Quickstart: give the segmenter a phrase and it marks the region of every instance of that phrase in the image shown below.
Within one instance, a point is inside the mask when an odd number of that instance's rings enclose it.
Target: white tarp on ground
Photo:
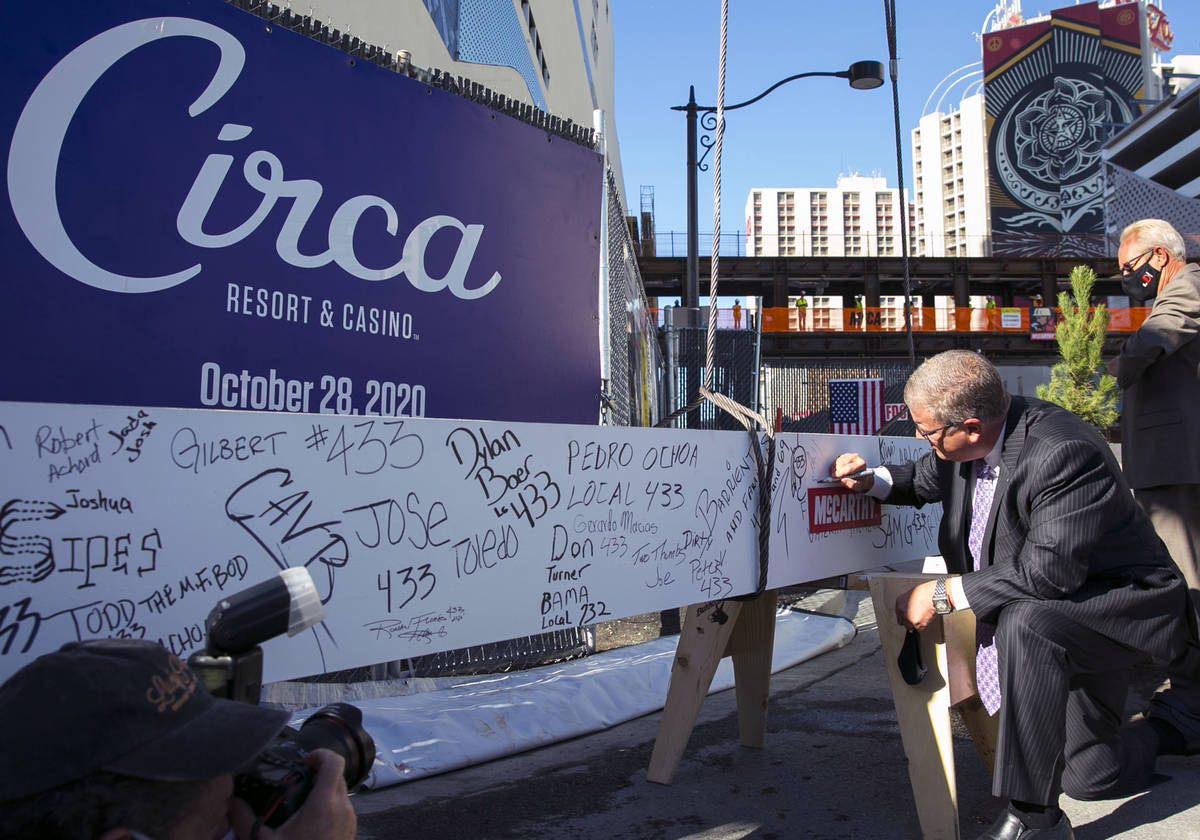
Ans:
[[[379,788],[472,765],[592,732],[662,709],[665,700],[678,637],[673,636],[589,656],[580,660],[513,673],[482,676],[445,689],[395,697],[354,701],[363,711],[364,725],[376,741],[377,757],[367,788]],[[851,642],[855,626],[845,618],[784,610],[777,615],[772,667],[774,673]],[[725,658],[717,670],[710,692],[733,687],[732,660]]]

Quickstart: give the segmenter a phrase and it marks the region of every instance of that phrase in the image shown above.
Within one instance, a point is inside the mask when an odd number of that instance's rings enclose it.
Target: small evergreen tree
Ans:
[[[1075,266],[1070,275],[1071,293],[1061,292],[1057,300],[1063,319],[1057,324],[1056,337],[1061,360],[1052,367],[1050,383],[1036,387],[1037,396],[1064,407],[1104,433],[1116,418],[1116,379],[1101,369],[1102,348],[1109,319],[1107,308],[1102,304],[1090,310],[1090,297],[1095,278],[1094,270],[1085,266]]]

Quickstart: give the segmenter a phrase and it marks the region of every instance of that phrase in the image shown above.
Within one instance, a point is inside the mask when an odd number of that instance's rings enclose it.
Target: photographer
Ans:
[[[0,838],[38,838],[42,840],[303,840],[353,840],[357,824],[342,775],[343,757],[327,750],[315,750],[304,759],[317,771],[312,788],[300,809],[278,829],[265,828],[245,803],[233,797],[233,773],[271,744],[287,719],[286,713],[213,697],[183,662],[154,642],[127,640],[98,640],[69,644],[28,664],[0,687],[0,718],[8,721],[0,783]]]

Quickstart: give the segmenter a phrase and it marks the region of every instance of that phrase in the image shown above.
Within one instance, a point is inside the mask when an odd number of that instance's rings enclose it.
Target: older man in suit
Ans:
[[[1122,468],[1133,492],[1187,582],[1194,610],[1200,611],[1200,438],[1195,421],[1200,411],[1200,265],[1185,263],[1185,243],[1175,228],[1163,219],[1143,219],[1127,226],[1121,234],[1118,258],[1123,287],[1135,304],[1153,303],[1148,317],[1126,341],[1109,367],[1122,389]],[[1184,732],[1185,742],[1174,751],[1200,751],[1200,685],[1191,673],[1170,671],[1171,687],[1156,697],[1151,712]]]
[[[1148,515],[1189,585],[1194,605],[1200,608],[1200,436],[1195,419],[1200,415],[1200,265],[1186,264],[1183,238],[1169,223],[1158,219],[1143,219],[1124,228],[1118,253],[1123,286],[1137,305],[1154,302],[1148,318],[1123,344],[1120,354],[1109,365],[1123,391],[1122,418],[1122,466],[1136,498]]]
[[[1161,719],[1145,719],[1123,727],[1123,709],[1132,667],[1148,655],[1185,673],[1200,674],[1200,648],[1189,620],[1187,588],[1144,513],[1137,507],[1112,453],[1094,429],[1060,407],[1037,400],[1009,396],[993,364],[970,351],[949,351],[929,359],[908,379],[904,397],[917,430],[933,450],[914,463],[881,467],[870,477],[848,478],[866,465],[857,453],[838,456],[831,471],[848,488],[905,506],[941,502],[943,510],[939,544],[949,570],[961,576],[928,581],[899,597],[896,607],[899,622],[920,630],[939,613],[972,608],[980,629],[976,679],[984,706],[1001,717],[992,792],[1010,803],[980,840],[1066,840],[1073,837],[1070,821],[1057,805],[1061,791],[1083,800],[1130,794],[1147,786],[1162,742],[1177,743],[1181,735]]]

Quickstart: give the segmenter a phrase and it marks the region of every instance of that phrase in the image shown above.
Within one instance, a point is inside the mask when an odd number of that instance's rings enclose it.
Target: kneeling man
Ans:
[[[1123,712],[1131,669],[1148,655],[1176,672],[1200,677],[1200,644],[1190,617],[1187,586],[1145,514],[1138,507],[1116,461],[1097,431],[1063,408],[1035,399],[1009,396],[995,367],[980,354],[951,350],[927,360],[909,378],[903,395],[917,430],[933,450],[914,463],[886,466],[861,479],[842,478],[844,486],[898,505],[943,504],[939,546],[953,577],[928,581],[901,595],[895,606],[899,623],[921,630],[939,613],[972,608],[980,631],[976,667],[980,698],[991,715],[999,711],[999,737],[992,793],[1010,804],[980,840],[1070,840],[1074,832],[1058,805],[1060,791],[1082,800],[1128,795],[1148,786],[1157,754],[1185,752],[1200,733],[1181,733],[1152,707],[1145,719],[1123,726]],[[867,466],[858,454],[838,456],[830,474],[847,477]]]

